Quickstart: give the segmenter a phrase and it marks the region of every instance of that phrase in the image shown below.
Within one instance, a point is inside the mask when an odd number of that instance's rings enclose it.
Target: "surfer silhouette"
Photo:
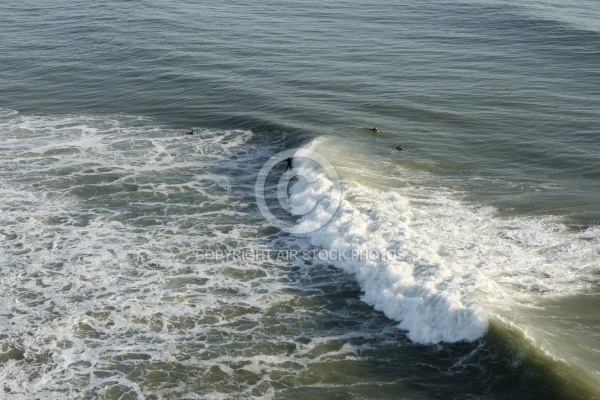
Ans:
[[[403,151],[404,149],[402,145],[398,145],[396,149],[400,151]]]
[[[293,159],[292,157],[288,157],[286,161],[287,161],[287,164],[285,172],[287,172],[287,171],[292,169],[292,163]]]
[[[379,131],[380,130],[376,127],[372,127],[374,128],[366,128],[364,129],[369,130],[375,133],[378,133]]]
[[[189,132],[180,133],[179,136],[188,135],[194,135],[196,132],[193,130],[192,130]]]

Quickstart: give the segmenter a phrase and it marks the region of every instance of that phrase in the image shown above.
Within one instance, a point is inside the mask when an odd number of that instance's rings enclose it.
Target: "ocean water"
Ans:
[[[600,399],[600,128],[600,6],[597,2],[484,0],[411,2],[362,0],[333,2],[207,2],[188,1],[98,2],[29,0],[1,7],[0,34],[0,398],[13,399]],[[286,171],[286,158],[293,157],[291,171]],[[194,128],[196,135],[180,135]]]

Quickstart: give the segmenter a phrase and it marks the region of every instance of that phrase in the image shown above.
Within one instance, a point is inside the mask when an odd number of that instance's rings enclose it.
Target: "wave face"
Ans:
[[[577,233],[568,231],[566,227],[547,218],[501,218],[496,216],[494,208],[471,206],[460,201],[457,192],[419,187],[383,190],[345,180],[343,197],[335,217],[328,224],[320,219],[328,215],[322,209],[333,200],[327,175],[314,173],[321,182],[315,185],[299,180],[291,189],[292,204],[315,203],[315,209],[298,221],[300,231],[309,231],[308,227],[324,226],[307,235],[311,244],[330,252],[328,259],[334,265],[355,276],[363,292],[363,300],[396,321],[415,343],[473,341],[485,335],[490,318],[503,316],[501,309],[510,308],[512,304],[527,303],[534,296],[553,296],[577,293],[594,285],[593,274],[599,270],[595,255],[600,249],[600,231],[593,229]],[[311,150],[327,150],[321,139],[306,146]],[[299,161],[298,169],[313,167]]]

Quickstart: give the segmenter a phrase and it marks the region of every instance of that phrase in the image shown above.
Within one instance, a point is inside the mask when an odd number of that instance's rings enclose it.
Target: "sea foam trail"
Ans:
[[[343,185],[343,196],[336,215],[329,223],[307,235],[310,244],[334,252],[329,261],[335,266],[355,275],[364,293],[363,300],[396,321],[415,343],[474,341],[486,333],[489,319],[499,310],[515,301],[526,302],[534,295],[557,295],[575,293],[590,286],[592,280],[586,278],[599,269],[595,256],[599,248],[598,233],[591,231],[580,233],[568,232],[564,226],[546,221],[527,218],[503,220],[494,216],[494,210],[487,207],[471,207],[460,202],[453,193],[406,187],[403,192],[375,190],[346,180]],[[297,222],[303,232],[324,224],[324,214],[321,204],[328,204],[331,194],[326,176],[316,172],[319,182],[315,184],[299,179],[290,189],[291,204],[315,203],[315,209]],[[313,168],[299,157],[296,168]],[[318,148],[319,140],[307,147]]]
[[[176,130],[162,128],[137,117],[117,116],[118,120],[91,116],[28,116],[15,113],[0,113],[0,281],[1,390],[14,398],[120,398],[153,395],[181,398],[187,395],[175,390],[173,380],[181,385],[181,391],[197,390],[201,398],[221,398],[222,385],[201,377],[208,368],[219,368],[236,375],[228,365],[266,354],[255,337],[246,346],[238,335],[240,331],[253,330],[272,305],[272,290],[279,291],[280,268],[267,269],[262,261],[209,261],[202,255],[214,249],[257,247],[255,219],[244,212],[244,186],[236,179],[256,155],[247,143],[254,135],[247,131],[201,131],[196,137],[179,137]],[[174,378],[169,371],[157,379],[156,374],[185,367],[186,375]],[[254,389],[251,384],[240,387],[240,391]],[[284,301],[289,296],[284,293],[275,302]],[[202,355],[210,345],[211,356]],[[130,367],[142,373],[129,374]]]

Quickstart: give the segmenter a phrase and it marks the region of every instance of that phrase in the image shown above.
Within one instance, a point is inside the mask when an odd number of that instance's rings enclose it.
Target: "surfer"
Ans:
[[[403,151],[404,149],[402,145],[398,145],[396,149],[400,151]]]
[[[287,164],[285,172],[287,172],[287,171],[292,169],[292,163],[293,159],[292,157],[288,157],[286,161],[287,161]]]
[[[179,136],[188,135],[195,135],[196,132],[193,130],[192,130],[189,132],[180,133]]]
[[[376,127],[372,127],[374,128],[364,128],[371,131],[375,133],[378,133],[379,131],[380,130]]]

